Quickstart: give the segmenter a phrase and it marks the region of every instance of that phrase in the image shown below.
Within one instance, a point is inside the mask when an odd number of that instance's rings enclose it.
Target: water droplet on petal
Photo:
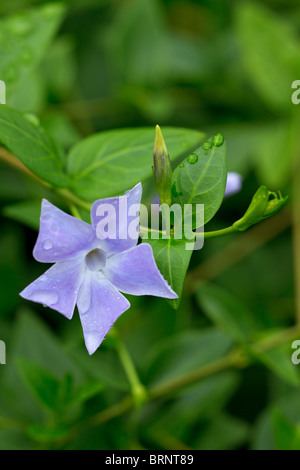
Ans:
[[[208,150],[211,149],[212,145],[212,143],[208,141],[207,141],[203,143],[202,147],[204,150]]]
[[[197,162],[198,161],[198,157],[195,153],[191,153],[193,154],[190,154],[187,158],[188,163],[193,164]]]
[[[44,241],[43,246],[44,249],[47,250],[51,249],[53,245],[51,240],[49,239],[48,239]]]
[[[43,276],[40,276],[39,280],[40,278],[40,281],[46,281],[48,279],[46,275],[41,275]]]
[[[50,230],[54,233],[56,233],[58,231],[58,227],[57,224],[53,223],[52,225],[51,223]]]
[[[33,301],[41,303],[44,305],[49,306],[55,305],[58,301],[59,297],[57,293],[56,292],[44,291],[41,290],[33,294],[32,299]]]
[[[98,348],[100,340],[99,335],[99,331],[89,331],[85,333],[85,338],[86,346],[90,354],[91,354]]]
[[[213,136],[212,141],[213,145],[217,147],[221,146],[224,142],[224,138],[223,134],[219,133],[217,133]]]
[[[51,213],[46,213],[43,217],[44,221],[45,219],[46,221],[51,219],[52,217]]]

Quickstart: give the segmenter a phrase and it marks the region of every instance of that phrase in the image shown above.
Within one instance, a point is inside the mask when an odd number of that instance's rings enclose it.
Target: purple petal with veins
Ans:
[[[92,224],[96,232],[98,238],[102,239],[107,252],[120,252],[129,249],[137,244],[139,233],[139,225],[138,227],[140,203],[142,192],[142,186],[139,182],[134,188],[126,192],[124,196],[102,199],[95,201],[92,206],[91,213],[91,218]],[[115,226],[115,230],[113,230],[112,237],[107,236],[106,228],[108,224]],[[128,231],[131,226],[132,230],[129,237]],[[133,223],[137,220],[137,224]]]
[[[143,295],[150,295],[174,299],[178,297],[176,293],[172,290],[159,271],[156,265],[151,246],[149,244],[143,243],[128,250],[110,257],[107,261],[106,267],[104,271],[105,276],[117,287],[117,289],[124,293],[138,296]]]
[[[120,315],[130,307],[130,303],[119,291],[135,295],[150,295],[174,299],[178,296],[169,286],[157,268],[151,246],[146,244],[137,245],[139,220],[138,215],[142,191],[140,182],[123,196],[98,200],[93,205],[91,211],[92,226],[65,213],[43,199],[40,221],[40,228],[33,256],[40,262],[54,262],[55,264],[42,275],[23,290],[20,294],[25,299],[40,303],[61,313],[71,320],[76,303],[78,308],[86,346],[90,355],[94,353]],[[103,224],[99,226],[106,204],[110,204],[116,211],[116,239],[106,236]]]
[[[40,228],[36,244],[33,251],[33,254],[36,260],[41,262],[50,263],[67,260],[78,255],[78,253],[82,252],[88,249],[96,239],[95,233],[92,227],[88,224],[82,221],[65,213],[43,198],[40,220]]]

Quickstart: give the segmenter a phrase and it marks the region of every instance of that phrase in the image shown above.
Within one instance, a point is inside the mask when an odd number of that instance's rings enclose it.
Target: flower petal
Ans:
[[[88,351],[90,355],[94,353],[110,330],[113,324],[123,312],[129,308],[130,304],[126,298],[118,292],[116,288],[106,279],[101,274],[86,270],[84,281],[80,289],[77,304],[84,335],[85,343]]]
[[[161,274],[157,267],[153,254],[152,248],[149,244],[143,243],[122,253],[114,255],[108,258],[104,274],[118,290],[127,294],[138,295],[149,295],[173,299],[178,298],[177,294],[173,291]]]
[[[94,202],[91,211],[91,220],[98,238],[104,241],[104,249],[109,252],[120,252],[129,249],[137,244],[139,233],[139,211],[142,192],[142,186],[139,182],[134,188],[126,192],[124,196],[101,199]]]
[[[79,258],[63,262],[58,262],[23,290],[20,294],[25,299],[40,303],[49,307],[61,313],[69,319],[71,319],[73,315],[75,305],[80,287],[83,281],[84,275],[84,268],[81,256]]]
[[[233,172],[228,172],[227,176],[227,180],[225,192],[225,197],[227,197],[236,193],[240,191],[241,190],[243,178],[242,177],[239,173]]]
[[[41,262],[54,263],[52,262],[64,261],[77,255],[80,251],[87,250],[91,247],[96,238],[94,228],[83,221],[69,215],[59,209],[43,198],[42,204],[39,235],[35,246],[33,252],[35,259]]]

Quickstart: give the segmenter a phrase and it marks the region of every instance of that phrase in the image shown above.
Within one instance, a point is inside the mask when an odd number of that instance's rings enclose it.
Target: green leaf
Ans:
[[[95,380],[83,383],[76,387],[74,384],[73,376],[67,373],[60,381],[42,366],[30,360],[18,357],[17,364],[20,374],[24,381],[35,396],[40,402],[52,411],[62,413],[73,407],[86,401],[100,392],[104,387],[102,382]]]
[[[104,386],[103,382],[94,380],[95,381],[90,381],[82,384],[73,391],[73,392],[68,398],[66,402],[66,405],[70,406],[70,407],[84,402],[98,394],[99,392],[103,390]]]
[[[287,419],[281,411],[276,408],[273,411],[273,425],[274,439],[278,450],[300,450],[300,436],[299,429],[291,422]]]
[[[55,442],[60,440],[67,436],[69,429],[68,427],[62,426],[49,427],[39,423],[31,423],[26,429],[26,434],[32,439],[40,443],[44,443]]]
[[[299,388],[293,389],[285,385],[283,390],[281,390],[281,396],[273,403],[265,408],[252,432],[253,440],[252,448],[256,450],[278,450],[279,444],[284,446],[291,435],[290,427],[298,427],[300,420]],[[270,390],[272,395],[283,386],[277,379]],[[279,429],[277,428],[285,426],[285,430],[281,429],[280,436],[278,436]],[[279,414],[282,416],[275,416]],[[291,442],[289,447],[291,449]]]
[[[28,201],[24,201],[4,207],[2,212],[4,216],[12,219],[22,223],[33,229],[38,231],[39,227],[39,220],[41,208],[41,201],[30,200]]]
[[[236,9],[236,30],[242,58],[248,78],[252,81],[253,85],[264,101],[271,109],[278,111],[289,110],[291,106],[291,87],[292,83],[299,75],[300,70],[299,65],[300,56],[297,35],[292,23],[283,20],[265,7],[257,3],[258,2],[238,2]]]
[[[226,333],[236,341],[242,343],[250,341],[254,334],[258,331],[258,327],[253,316],[244,305],[226,290],[212,283],[200,285],[197,289],[196,294],[199,305],[210,319]]]
[[[193,216],[198,212],[203,212],[202,208],[197,209],[196,204],[204,204],[204,225],[215,215],[221,204],[224,197],[227,177],[226,146],[225,141],[220,145],[213,145],[212,143],[215,137],[219,135],[223,140],[223,138],[220,134],[216,134],[190,155],[176,168],[173,174],[172,197],[172,203],[178,203],[183,207],[184,204],[193,204]],[[197,228],[194,220],[193,227]]]
[[[163,433],[167,433],[194,448],[191,442],[191,435],[195,434],[195,428],[203,429],[207,420],[209,421],[218,415],[235,392],[239,383],[238,374],[232,371],[228,371],[207,378],[190,386],[177,395],[175,399],[168,403],[158,412],[147,413],[147,408],[145,411],[145,416],[141,415],[142,432],[146,432],[147,436],[156,436],[156,441],[160,443],[160,434],[163,442]],[[149,406],[155,407],[155,403]],[[195,436],[196,442],[199,436]]]
[[[77,144],[72,148],[68,157],[68,172],[72,178],[72,189],[80,196],[89,200],[94,200],[98,198],[117,195],[134,186],[138,181],[142,181],[151,176],[152,172],[153,159],[152,155],[153,151],[155,132],[155,128],[136,128],[134,129],[124,129],[108,131],[88,137]],[[194,148],[200,143],[204,135],[198,131],[176,128],[164,128],[163,134],[172,160]]]
[[[68,186],[68,178],[63,169],[63,156],[61,151],[48,135],[44,131],[36,120],[31,115],[27,116],[5,105],[0,105],[0,141],[31,171],[37,176],[47,182],[55,186],[64,187]]]
[[[185,331],[159,343],[149,355],[148,360],[146,360],[146,383],[156,384],[160,384],[178,377],[208,364],[223,357],[230,349],[232,345],[231,339],[213,327],[202,330],[189,330]]]
[[[148,243],[151,245],[156,263],[161,273],[171,287],[178,295],[178,299],[172,300],[170,302],[174,309],[178,308],[183,288],[183,284],[193,251],[186,249],[186,243],[193,243],[184,239],[181,240],[170,237],[169,239],[147,239],[143,238],[143,243]]]
[[[41,366],[23,358],[18,358],[17,363],[18,368],[21,376],[30,389],[40,402],[51,410],[57,410],[60,404],[59,401],[59,383],[55,377],[53,376]]]
[[[247,439],[249,432],[249,425],[244,421],[225,413],[221,413],[208,423],[207,426],[203,426],[198,435],[194,438],[193,447],[198,450],[232,450],[242,445]]]
[[[254,351],[255,357],[259,360],[266,366],[275,374],[285,382],[295,386],[299,385],[300,379],[299,375],[297,372],[297,367],[292,363],[291,358],[291,350],[290,343],[287,343],[263,352]]]
[[[64,6],[60,3],[51,3],[47,5],[12,15],[5,18],[0,21],[0,54],[1,58],[0,67],[0,78],[5,81],[7,88],[7,103],[14,106],[15,102],[11,102],[11,96],[15,87],[28,78],[28,74],[35,68],[44,56],[47,49],[61,22],[64,11]]]

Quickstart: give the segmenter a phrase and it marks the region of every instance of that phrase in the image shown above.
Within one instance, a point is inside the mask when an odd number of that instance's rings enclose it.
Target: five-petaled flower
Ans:
[[[44,199],[42,205],[39,234],[33,253],[36,261],[55,264],[20,293],[23,298],[40,303],[59,312],[69,319],[73,316],[74,309],[77,304],[88,354],[93,354],[99,346],[119,316],[130,307],[130,303],[120,292],[133,295],[150,295],[174,299],[178,296],[170,287],[157,268],[151,246],[145,243],[137,245],[138,237],[138,223],[135,237],[128,235],[128,227],[136,217],[131,215],[130,206],[139,207],[142,191],[141,182],[123,196],[98,200],[93,203],[91,210],[91,225],[67,214]],[[103,234],[99,233],[99,207],[104,204],[111,204],[116,210],[116,237],[107,237],[103,227]],[[117,211],[126,198],[127,213]]]

